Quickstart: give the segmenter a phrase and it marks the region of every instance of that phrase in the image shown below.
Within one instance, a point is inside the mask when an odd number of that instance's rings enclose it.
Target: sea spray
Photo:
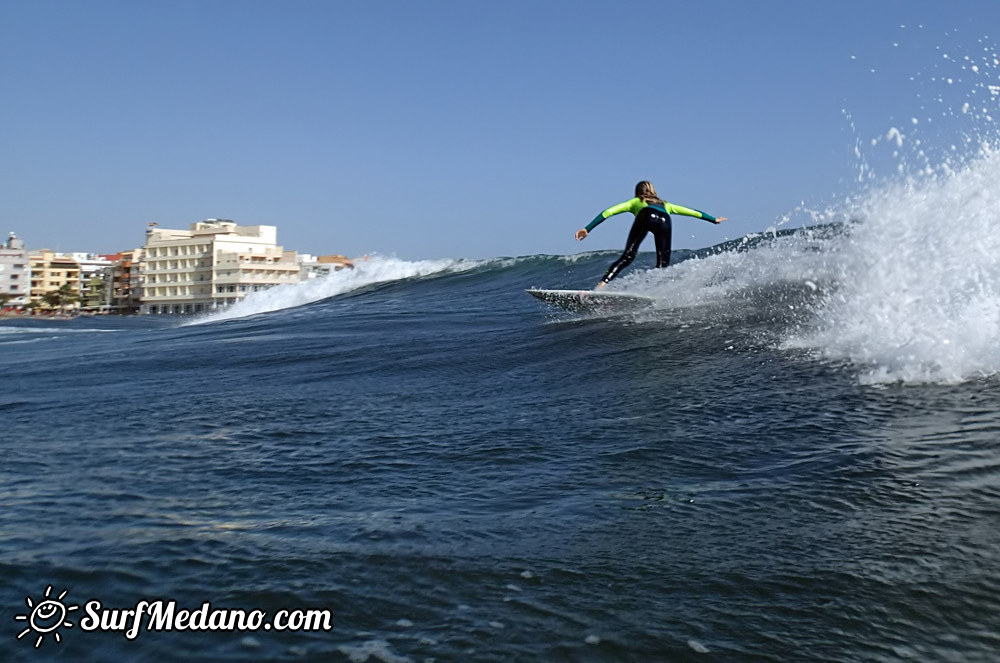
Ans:
[[[865,220],[852,228],[838,257],[839,285],[815,310],[815,330],[787,339],[786,347],[813,348],[826,358],[847,360],[862,367],[861,380],[865,382],[954,382],[1000,373],[1000,190],[994,184],[1000,180],[1000,152],[985,144],[976,158],[957,170],[942,170],[928,177],[880,186],[854,202],[853,212]]]
[[[847,223],[831,214],[824,217],[821,225],[784,231],[755,234],[695,253],[693,257],[674,263],[669,269],[636,271],[621,279],[615,287],[657,298],[664,308],[713,307],[730,316],[747,307],[760,308],[774,302],[769,300],[776,291],[817,293],[833,286],[840,274],[837,252],[841,249]],[[799,296],[788,304],[795,307],[802,303]]]
[[[718,319],[728,316],[752,345],[769,344],[777,332],[777,346],[853,366],[861,383],[954,383],[1000,374],[1000,186],[1000,134],[995,123],[1000,109],[1000,55],[985,39],[966,50],[954,43],[928,70],[914,77],[917,91],[913,114],[893,120],[877,137],[866,140],[856,136],[857,190],[823,210],[798,209],[795,214],[809,214],[810,227],[778,233],[777,228],[711,249],[667,269],[633,273],[616,285],[660,298],[663,308],[704,306]],[[844,112],[855,133],[854,113]]]
[[[229,308],[193,320],[186,324],[199,324],[233,319],[300,306],[357,290],[368,286],[411,278],[423,277],[447,271],[462,271],[474,268],[477,262],[453,259],[414,261],[378,257],[356,261],[354,269],[343,269],[322,277],[300,283],[276,286],[267,290],[252,293]]]
[[[1000,100],[1000,54],[985,37],[969,47],[951,40],[932,67],[914,76],[917,102],[913,117],[897,121],[869,143],[869,150],[856,149],[863,191],[846,202],[839,212],[862,222],[852,224],[835,261],[835,287],[817,304],[811,330],[791,333],[784,346],[811,349],[827,358],[859,365],[861,382],[959,382],[1000,373],[1000,187],[1000,136],[996,121]],[[887,179],[879,177],[872,162],[887,162],[893,166]]]

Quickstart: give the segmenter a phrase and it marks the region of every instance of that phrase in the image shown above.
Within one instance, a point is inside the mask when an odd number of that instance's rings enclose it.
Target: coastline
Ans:
[[[22,312],[18,313],[12,312],[0,312],[0,319],[7,320],[57,320],[61,321],[70,320],[85,314],[78,313],[66,314],[44,313],[32,313]]]

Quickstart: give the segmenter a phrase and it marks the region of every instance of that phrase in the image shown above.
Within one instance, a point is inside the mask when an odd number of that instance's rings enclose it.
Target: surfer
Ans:
[[[628,236],[624,252],[609,268],[596,288],[602,288],[635,259],[640,244],[648,233],[652,233],[655,241],[657,268],[667,267],[670,261],[671,243],[671,224],[670,213],[679,214],[707,220],[715,224],[721,223],[726,217],[717,218],[702,211],[668,203],[659,198],[652,184],[648,181],[640,181],[635,188],[635,198],[611,207],[601,212],[584,228],[577,231],[575,236],[578,241],[583,240],[598,225],[609,217],[629,211],[636,216]]]

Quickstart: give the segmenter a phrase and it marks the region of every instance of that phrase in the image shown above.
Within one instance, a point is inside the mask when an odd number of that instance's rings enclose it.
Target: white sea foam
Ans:
[[[818,295],[808,303],[813,318],[788,330],[781,345],[854,366],[862,383],[955,383],[1000,374],[1000,186],[1000,134],[996,125],[998,95],[993,92],[1000,77],[1000,58],[995,47],[985,44],[980,54],[944,58],[946,63],[922,76],[921,93],[937,107],[923,120],[913,117],[906,132],[892,125],[869,144],[871,153],[864,153],[859,139],[856,148],[861,192],[813,217],[816,222],[845,222],[843,234],[804,233],[765,242],[746,252],[735,251],[678,264],[667,275],[638,278],[631,284],[675,306],[730,302],[737,291],[799,282]],[[971,81],[959,75],[972,60],[977,64]],[[885,165],[892,179],[879,180],[874,163]]]
[[[926,136],[919,133],[925,124],[914,121],[908,135],[893,129],[885,136],[891,144],[896,174],[891,182],[878,182],[866,159],[859,157],[859,169],[867,189],[840,210],[842,214],[864,220],[853,228],[832,256],[836,285],[816,309],[814,326],[787,339],[786,346],[810,349],[830,359],[845,360],[859,367],[861,382],[951,383],[1000,374],[1000,186],[1000,133],[997,128],[997,95],[992,92],[1000,75],[1000,62],[995,45],[982,38],[968,53],[944,54],[943,62],[922,75],[922,97],[934,106],[920,104],[921,112],[935,110],[936,123],[928,112],[927,124],[936,128]],[[952,44],[955,51],[967,50],[960,44]]]
[[[635,271],[615,282],[611,288],[632,291],[656,298],[671,308],[686,307],[730,305],[737,299],[746,299],[745,294],[781,285],[799,286],[814,291],[836,280],[840,273],[837,252],[841,239],[822,229],[814,230],[806,229],[792,235],[778,236],[774,228],[764,233],[744,237],[739,245],[732,245],[725,251],[706,257],[678,262],[668,270]],[[836,217],[823,215],[818,221],[831,222]]]
[[[411,278],[427,276],[448,271],[463,271],[474,268],[479,262],[451,259],[416,261],[406,261],[394,258],[373,258],[357,261],[354,269],[344,269],[319,278],[294,284],[283,285],[252,293],[229,308],[192,320],[186,324],[201,324],[246,317],[252,315],[300,306],[357,290],[368,286]]]
[[[865,193],[816,218],[844,222],[841,233],[816,228],[765,241],[746,251],[732,250],[705,258],[684,261],[667,270],[640,271],[620,280],[619,287],[654,296],[671,308],[697,306],[728,307],[741,302],[760,306],[768,303],[744,293],[769,293],[775,286],[792,285],[809,294],[801,302],[810,312],[803,324],[789,327],[779,345],[787,349],[804,349],[816,356],[853,365],[862,383],[953,383],[1000,374],[1000,186],[1000,149],[986,144],[960,167],[941,167],[931,174],[873,186]]]
[[[365,663],[372,660],[384,663],[411,663],[411,658],[404,656],[399,656],[392,651],[390,643],[384,640],[374,639],[365,642],[358,646],[341,645],[337,649],[353,663]]]
[[[865,220],[852,229],[836,257],[839,286],[818,306],[814,330],[788,338],[787,347],[812,348],[828,358],[847,360],[862,367],[863,382],[956,382],[1000,373],[1000,187],[1000,151],[985,145],[976,157],[958,169],[943,168],[931,176],[877,187],[855,202],[853,212]]]
[[[801,323],[787,328],[778,344],[787,349],[805,350],[818,358],[851,364],[862,383],[954,383],[1000,374],[1000,186],[1000,151],[995,142],[983,145],[960,165],[940,165],[929,176],[922,167],[917,176],[873,185],[865,192],[815,217],[819,222],[842,222],[840,232],[832,227],[805,229],[791,235],[744,239],[747,250],[733,249],[707,257],[683,261],[666,270],[635,271],[615,283],[615,287],[654,296],[669,308],[705,306],[730,312],[774,304],[766,299],[777,287],[791,285],[803,293],[795,305],[807,309]]]
[[[931,174],[878,185],[817,218],[844,221],[843,232],[804,231],[762,243],[748,251],[730,251],[698,260],[683,261],[660,275],[656,269],[622,281],[622,285],[655,296],[672,306],[731,306],[741,292],[765,292],[777,285],[798,285],[816,297],[803,302],[812,313],[804,324],[789,328],[780,344],[787,349],[804,349],[822,358],[852,364],[862,383],[953,383],[1000,374],[1000,186],[1000,150],[987,144],[960,166],[941,166]]]

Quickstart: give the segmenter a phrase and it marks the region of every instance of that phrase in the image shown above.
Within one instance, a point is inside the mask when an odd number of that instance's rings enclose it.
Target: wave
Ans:
[[[837,273],[831,266],[829,257],[835,254],[845,234],[844,226],[839,223],[798,229],[779,233],[750,235],[741,239],[692,253],[671,265],[670,269],[637,271],[613,282],[610,288],[638,293],[653,297],[672,307],[686,307],[731,304],[738,300],[764,306],[764,299],[777,288],[790,285],[803,288],[813,292],[832,287]]]
[[[333,297],[343,295],[376,285],[439,274],[466,271],[475,268],[481,262],[461,259],[450,259],[415,261],[407,261],[394,258],[377,257],[357,262],[353,269],[343,269],[322,277],[294,284],[281,285],[262,291],[251,293],[227,309],[202,316],[187,322],[185,326],[224,321],[301,306]]]
[[[675,251],[675,263],[667,270],[641,269],[642,259],[608,287],[653,296],[660,303],[648,320],[667,309],[674,318],[726,323],[753,345],[800,353],[813,360],[845,364],[866,384],[952,383],[1000,376],[1000,186],[1000,137],[988,107],[1000,99],[1000,87],[979,85],[981,112],[972,119],[983,123],[985,139],[957,141],[944,152],[933,152],[928,141],[921,140],[915,120],[906,134],[893,127],[871,149],[891,148],[896,165],[889,179],[877,180],[871,160],[858,149],[861,192],[822,211],[796,210],[808,215],[805,227],[780,231],[774,228],[700,251]],[[438,282],[430,288],[446,307],[451,300],[449,284],[475,288],[479,298],[527,287],[590,287],[618,252],[609,251],[561,256],[535,256],[481,260],[448,259],[412,262],[390,258],[376,259],[321,279],[251,294],[233,307],[188,323],[201,324],[294,307],[396,281],[474,273],[478,278]],[[778,225],[788,224],[794,213]]]
[[[835,252],[824,255],[839,286],[816,307],[813,329],[788,336],[785,347],[813,349],[826,358],[846,360],[861,367],[862,382],[956,382],[1000,374],[1000,190],[994,185],[1000,178],[1000,151],[985,145],[976,157],[960,169],[942,171],[925,177],[877,187],[853,204],[852,213],[865,220],[854,227]]]
[[[810,215],[814,226],[785,233],[770,231],[706,250],[660,274],[651,271],[624,278],[620,284],[681,306],[710,305],[721,311],[733,308],[734,302],[750,305],[737,323],[746,330],[762,310],[782,325],[775,344],[780,349],[805,352],[811,358],[849,365],[863,384],[947,384],[1000,377],[1000,186],[1000,129],[996,118],[1000,116],[1000,50],[980,43],[981,53],[945,55],[940,68],[922,84],[939,86],[933,113],[890,128],[865,149],[860,139],[856,147],[859,192],[823,211],[800,210]],[[878,177],[876,164],[890,166],[887,177]],[[780,308],[796,309],[796,315],[777,315]]]
[[[814,216],[828,223],[788,231],[757,234],[701,251],[665,270],[637,270],[614,282],[614,287],[653,296],[669,309],[707,307],[715,320],[724,319],[757,346],[763,343],[782,350],[804,351],[809,358],[848,365],[862,384],[949,384],[1000,376],[1000,186],[1000,148],[984,143],[973,157],[963,159],[961,165],[921,171],[918,175],[872,185],[866,192]],[[691,310],[678,313],[696,320]]]
[[[530,279],[551,273],[552,267],[569,266],[592,259],[599,252],[563,256],[539,255],[482,259],[448,258],[434,260],[408,261],[392,257],[377,257],[355,262],[355,269],[344,269],[319,278],[298,283],[278,286],[265,290],[251,293],[227,309],[203,315],[185,322],[181,326],[198,325],[236,319],[308,305],[338,296],[361,292],[376,286],[405,281],[479,272],[495,277],[505,275]]]
[[[1000,196],[1000,190],[991,185],[1000,178],[1000,152],[986,147],[963,167],[926,177],[874,186],[865,194],[814,216],[825,223],[789,230],[758,233],[696,252],[678,251],[676,262],[667,270],[633,268],[609,287],[653,296],[673,318],[725,320],[751,344],[804,352],[815,360],[841,362],[853,367],[862,383],[951,383],[1000,374]],[[197,324],[229,320],[310,304],[336,296],[362,292],[376,285],[419,279],[446,305],[456,282],[446,277],[474,274],[479,298],[532,286],[555,287],[564,282],[589,284],[615,255],[614,251],[558,256],[531,256],[482,260],[448,259],[410,262],[393,258],[376,258],[322,278],[251,294],[231,308],[186,323]]]

